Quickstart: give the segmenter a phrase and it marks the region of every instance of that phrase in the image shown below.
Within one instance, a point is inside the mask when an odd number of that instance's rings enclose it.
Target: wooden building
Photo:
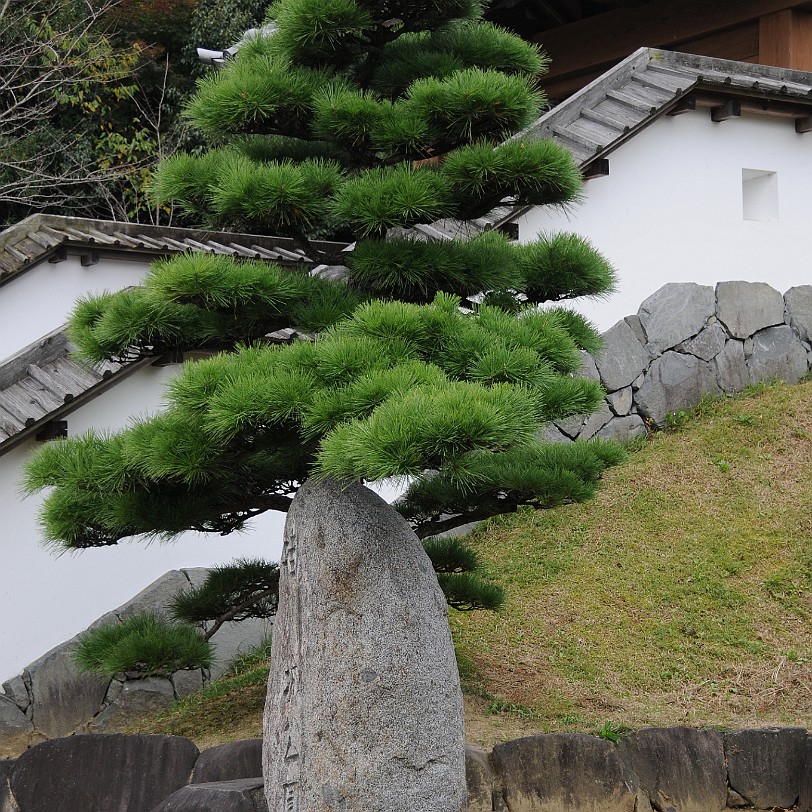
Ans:
[[[494,0],[488,13],[488,18],[541,45],[553,60],[543,84],[550,99],[559,100],[567,97],[642,46],[677,50],[694,54],[812,72],[812,2],[781,0],[613,0]]]

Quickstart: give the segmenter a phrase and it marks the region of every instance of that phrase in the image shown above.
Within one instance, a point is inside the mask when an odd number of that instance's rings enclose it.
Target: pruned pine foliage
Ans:
[[[259,559],[240,559],[230,564],[211,568],[201,585],[179,592],[174,598],[170,607],[171,614],[179,620],[190,624],[211,623],[204,636],[208,640],[227,622],[244,620],[250,618],[269,618],[276,614],[278,603],[279,569],[277,564]]]
[[[167,676],[180,669],[207,667],[211,664],[213,654],[211,645],[194,627],[181,623],[173,623],[158,615],[150,613],[132,615],[122,621],[100,626],[82,636],[73,655],[74,662],[81,670],[91,672],[110,678],[121,672],[137,672],[144,677],[158,674]]]
[[[205,77],[185,115],[210,140],[211,150],[164,160],[154,180],[154,194],[199,225],[236,228],[292,237],[315,262],[348,266],[345,284],[322,281],[301,270],[195,254],[157,264],[142,288],[83,300],[73,316],[72,337],[88,360],[141,358],[175,349],[234,350],[185,367],[169,388],[167,412],[111,437],[86,435],[46,446],[28,468],[29,489],[50,488],[42,518],[48,540],[72,548],[109,545],[130,534],[171,537],[187,528],[228,533],[264,509],[285,510],[302,482],[311,476],[361,480],[405,477],[410,488],[399,507],[421,537],[524,505],[542,507],[590,497],[603,468],[620,460],[618,449],[601,443],[551,447],[536,439],[544,421],[592,411],[603,397],[598,383],[578,377],[582,350],[597,351],[600,337],[585,319],[560,307],[540,309],[539,304],[611,291],[613,269],[586,241],[554,234],[520,246],[495,233],[442,243],[421,243],[408,227],[440,218],[476,218],[506,198],[521,204],[565,205],[579,194],[580,174],[568,151],[550,142],[517,139],[512,136],[536,117],[544,101],[536,80],[546,61],[537,48],[481,20],[476,0],[280,0],[269,8],[276,33],[250,40],[228,66]],[[501,599],[468,565],[443,566],[444,585],[455,607],[496,606]],[[315,338],[270,346],[263,338],[284,326]],[[342,252],[319,239],[354,245]]]

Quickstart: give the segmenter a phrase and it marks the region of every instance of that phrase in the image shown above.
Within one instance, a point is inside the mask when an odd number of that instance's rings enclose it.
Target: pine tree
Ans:
[[[600,337],[581,316],[548,303],[611,290],[613,270],[585,241],[571,235],[552,235],[520,246],[496,231],[470,235],[464,224],[507,200],[520,205],[565,205],[579,194],[580,174],[568,151],[551,142],[514,135],[536,118],[545,100],[536,83],[546,61],[535,47],[483,21],[478,0],[280,0],[268,9],[273,33],[249,41],[230,65],[203,78],[185,115],[212,145],[206,153],[178,155],[161,165],[154,182],[155,194],[198,224],[291,237],[321,264],[319,272],[297,271],[217,256],[188,255],[155,264],[142,288],[82,300],[72,318],[71,335],[87,360],[143,358],[173,350],[209,350],[217,354],[185,367],[169,387],[169,409],[114,436],[86,435],[47,445],[28,467],[29,489],[50,488],[42,514],[48,540],[71,549],[111,545],[130,535],[170,537],[188,529],[229,533],[266,509],[285,511],[307,478],[368,482],[400,477],[407,490],[395,507],[422,537],[526,505],[542,508],[591,497],[602,470],[622,457],[615,445],[603,443],[546,444],[537,439],[544,422],[593,410],[603,397],[597,382],[578,377],[582,350],[596,351]],[[455,545],[434,549],[434,565],[441,573],[450,602],[461,607],[488,603],[481,582],[465,577],[464,548]],[[413,226],[441,219],[457,222],[465,238],[424,242]],[[274,343],[285,327],[299,337],[290,343]]]

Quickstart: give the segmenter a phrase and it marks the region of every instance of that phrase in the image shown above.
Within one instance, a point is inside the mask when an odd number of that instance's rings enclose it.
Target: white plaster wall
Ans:
[[[40,496],[19,498],[23,462],[39,444],[31,440],[0,457],[0,498],[2,502],[2,521],[0,525],[0,682],[13,676],[34,659],[85,629],[94,619],[122,604],[169,569],[227,563],[238,557],[262,557],[279,560],[284,515],[269,512],[253,520],[250,532],[226,535],[188,533],[173,543],[161,544],[127,540],[113,547],[56,556],[41,545],[37,521]],[[160,405],[164,381],[178,370],[176,366],[141,370],[67,416],[71,436],[89,429],[114,429],[126,426],[130,417],[154,412]]]
[[[103,258],[98,264],[82,268],[79,256],[69,255],[66,260],[54,264],[44,261],[14,278],[0,288],[0,360],[10,356],[66,323],[77,299],[86,294],[117,290],[141,283],[149,267],[146,261]]]
[[[619,290],[607,300],[577,300],[572,304],[604,331],[625,316],[636,313],[643,300],[668,282],[690,281],[710,285],[727,280],[764,281],[782,292],[795,285],[812,283],[812,261],[808,247],[812,222],[809,192],[812,187],[812,135],[796,134],[791,120],[744,114],[739,118],[713,124],[708,110],[661,118],[609,156],[610,176],[587,181],[582,202],[568,210],[536,208],[520,220],[520,240],[529,241],[539,232],[573,231],[589,238],[619,271]],[[742,169],[777,171],[779,217],[777,222],[744,221],[742,206]]]

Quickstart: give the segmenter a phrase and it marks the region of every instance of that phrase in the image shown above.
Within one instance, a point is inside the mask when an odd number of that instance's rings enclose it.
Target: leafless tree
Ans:
[[[111,47],[105,20],[117,0],[103,0],[95,5],[87,0],[30,0],[26,2],[0,1],[0,216],[10,211],[33,211],[68,207],[77,214],[85,213],[105,198],[104,187],[110,180],[109,173],[100,168],[93,150],[89,148],[87,121],[81,118],[91,113],[94,89],[117,86],[131,80],[135,62]]]

